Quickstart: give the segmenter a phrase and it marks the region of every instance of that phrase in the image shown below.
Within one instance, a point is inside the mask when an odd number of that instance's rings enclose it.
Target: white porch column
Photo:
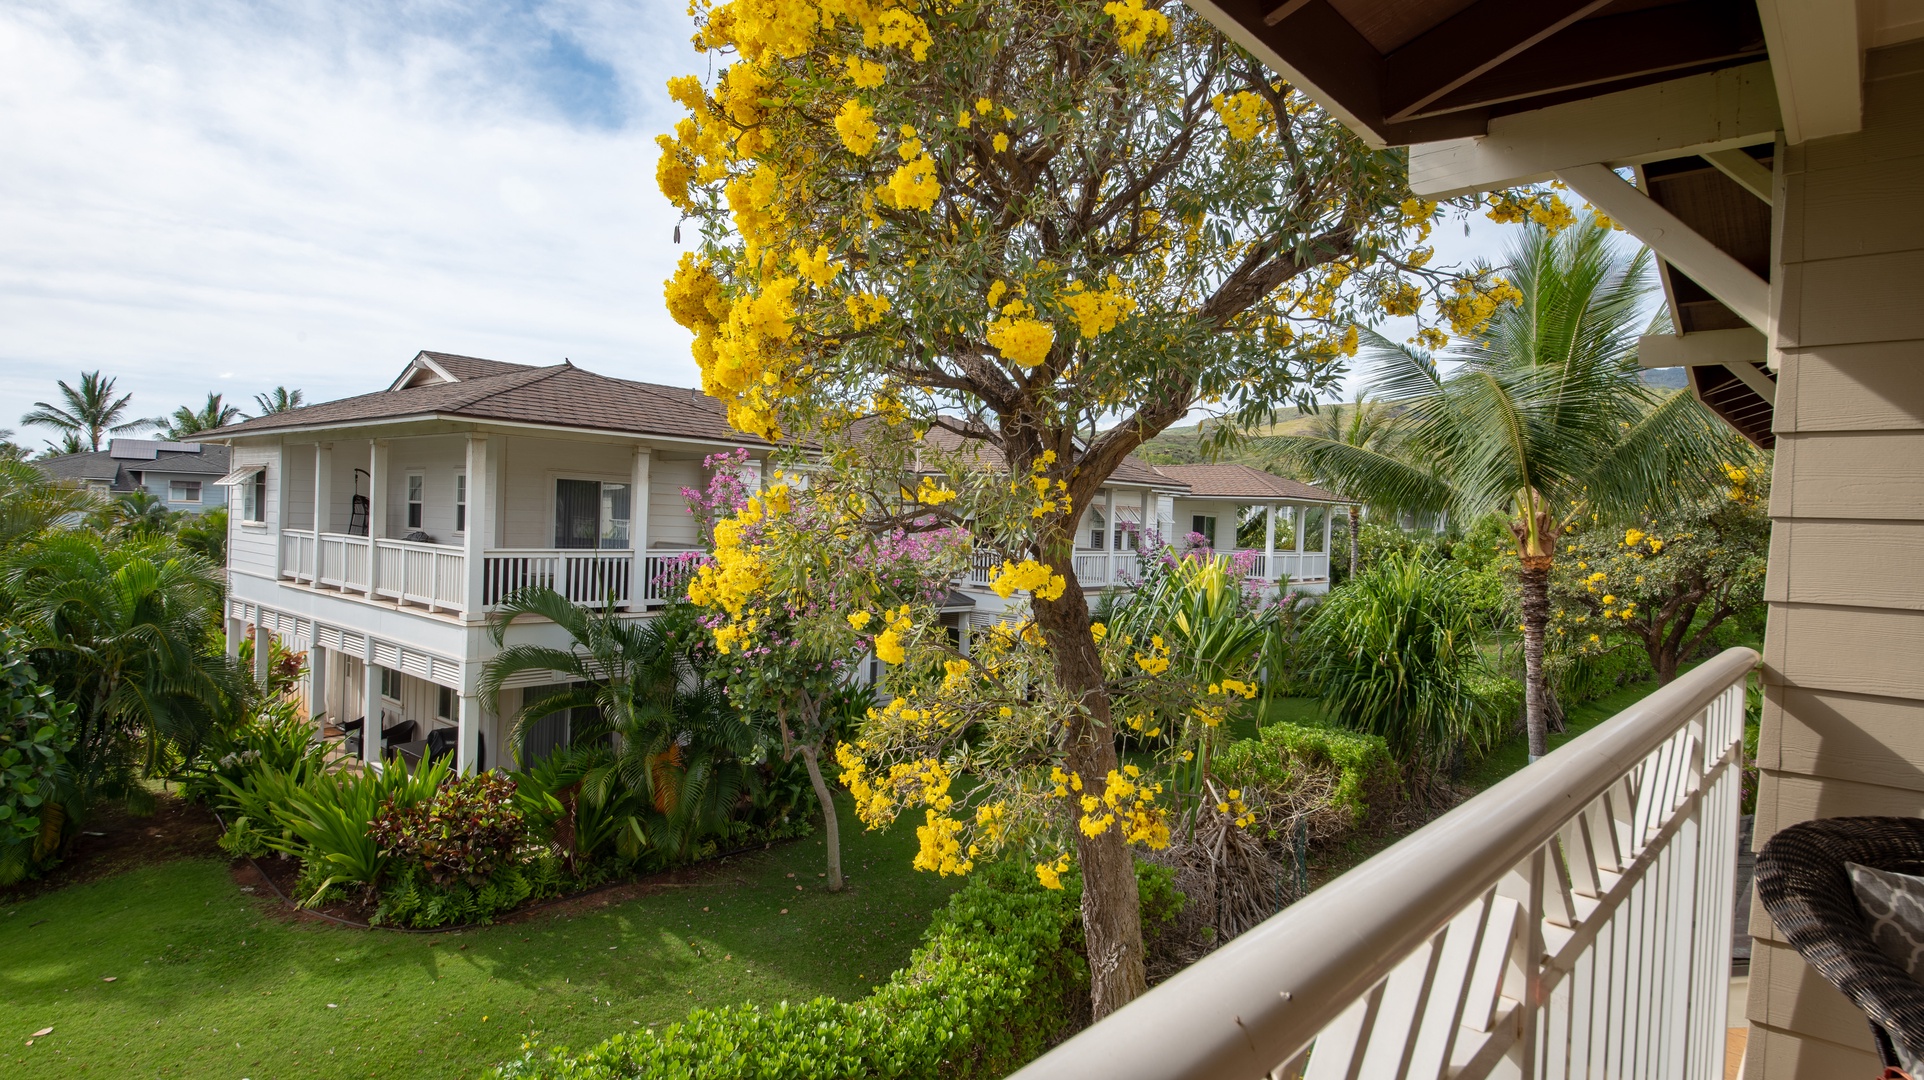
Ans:
[[[1280,579],[1277,571],[1275,545],[1276,521],[1276,505],[1272,503],[1265,506],[1265,557],[1263,578],[1273,581]]]
[[[630,535],[630,545],[633,553],[630,588],[630,609],[639,611],[645,606],[648,584],[647,558],[652,454],[652,447],[638,446],[634,451],[632,467]]]
[[[1104,489],[1104,514],[1105,524],[1104,541],[1103,584],[1114,583],[1115,574],[1117,538],[1119,533],[1115,510],[1115,491],[1113,487]]]
[[[269,681],[272,634],[264,627],[264,620],[257,611],[253,637],[254,647],[253,667],[255,680],[264,689]]]
[[[326,652],[317,641],[311,641],[307,650],[306,695],[309,721],[317,724],[328,711],[326,696]]]
[[[1298,563],[1300,568],[1300,556],[1305,552],[1305,534],[1307,522],[1306,512],[1307,506],[1292,506],[1291,511],[1294,538],[1294,552],[1299,556]]]
[[[387,526],[386,478],[388,458],[388,443],[384,440],[372,440],[370,446],[369,486],[367,596],[371,599],[377,598],[378,566],[377,541],[386,536]]]
[[[492,485],[486,481],[493,464],[488,436],[470,433],[466,443],[466,478],[467,518],[463,535],[464,574],[465,578],[461,611],[463,620],[471,622],[480,621],[485,615],[485,565],[486,539],[492,534],[495,509],[492,503]]]
[[[482,698],[470,688],[465,688],[458,693],[457,720],[456,768],[459,773],[470,774],[479,771],[480,765],[478,738],[482,724]]]
[[[318,538],[321,533],[331,530],[332,443],[316,442],[315,447],[315,484],[313,525],[317,540],[315,550],[316,565],[314,566],[315,576],[318,577]]]
[[[383,756],[382,733],[383,719],[379,669],[374,661],[372,639],[368,637],[364,651],[364,665],[362,755],[364,761],[380,762]]]
[[[1333,531],[1333,514],[1330,507],[1325,506],[1322,516],[1323,535],[1321,549],[1325,561],[1324,576],[1327,580],[1330,576],[1329,564]]]

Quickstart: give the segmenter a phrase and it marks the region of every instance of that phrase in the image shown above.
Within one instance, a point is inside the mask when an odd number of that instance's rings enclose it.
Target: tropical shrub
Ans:
[[[1462,749],[1481,750],[1495,737],[1497,719],[1471,679],[1481,666],[1474,615],[1458,568],[1419,557],[1397,554],[1385,559],[1327,597],[1308,635],[1316,657],[1311,673],[1326,712],[1348,728],[1382,737],[1396,758],[1434,771]]]
[[[52,689],[42,683],[12,636],[0,631],[0,886],[10,885],[40,871],[58,852],[66,818],[64,799],[68,795],[67,754],[75,744],[71,718],[72,706],[55,701]]]
[[[218,731],[208,739],[195,763],[183,770],[182,793],[195,801],[210,801],[223,809],[237,809],[222,778],[237,786],[249,787],[248,775],[263,770],[290,775],[298,786],[323,769],[326,747],[315,739],[314,724],[302,716],[296,704],[283,698],[264,703],[250,721],[236,728]]]
[[[425,758],[412,771],[397,762],[378,771],[324,772],[288,794],[284,805],[273,808],[294,838],[273,842],[269,845],[304,859],[298,900],[310,906],[353,885],[365,897],[381,879],[390,861],[370,829],[384,806],[407,806],[430,799],[448,777],[449,765],[445,758]]]
[[[1275,838],[1299,821],[1308,821],[1312,835],[1321,838],[1361,823],[1373,802],[1396,796],[1398,766],[1384,737],[1320,725],[1279,723],[1263,726],[1256,738],[1238,740],[1225,747],[1217,758],[1217,772],[1224,782],[1241,793],[1265,835]]]
[[[787,1080],[843,1080],[848,1077],[953,1078],[1001,1077],[1024,1064],[1064,1036],[1084,1015],[1078,1001],[1089,979],[1078,922],[1080,881],[1068,875],[1061,890],[1042,889],[1027,868],[1006,860],[981,869],[934,919],[907,965],[866,998],[844,1003],[826,997],[767,1009],[751,1005],[698,1010],[659,1031],[623,1032],[587,1052],[533,1050],[496,1071],[500,1080],[592,1080],[668,1076],[724,1080],[777,1077]],[[1183,905],[1165,869],[1136,865],[1146,931],[1174,918]]]
[[[532,859],[499,865],[483,878],[436,881],[417,863],[396,864],[380,887],[380,899],[370,922],[376,925],[395,925],[420,929],[491,922],[493,916],[533,901],[555,897],[567,891],[599,883],[604,877],[591,873],[585,876],[570,873],[556,857],[545,853]]]
[[[404,801],[391,796],[370,824],[369,834],[385,856],[414,864],[439,886],[458,881],[473,885],[484,881],[513,857],[524,836],[524,819],[515,806],[515,783],[504,776],[484,773],[450,778],[428,797],[418,801]]]

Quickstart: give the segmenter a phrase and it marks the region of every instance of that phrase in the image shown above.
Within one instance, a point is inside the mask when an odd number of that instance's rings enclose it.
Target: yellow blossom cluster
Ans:
[[[963,852],[958,836],[964,826],[962,822],[929,808],[925,813],[925,823],[916,829],[920,848],[913,860],[914,869],[936,872],[943,876],[967,874],[973,867],[973,859]]]
[[[1240,141],[1246,141],[1262,133],[1273,124],[1274,114],[1269,102],[1257,93],[1242,91],[1228,96],[1219,93],[1212,98],[1211,103],[1214,110],[1222,120],[1231,138]]]
[[[1528,220],[1544,228],[1553,234],[1575,223],[1575,215],[1567,203],[1553,191],[1533,191],[1525,189],[1494,193],[1488,197],[1487,217],[1499,223],[1512,224]]]
[[[1036,863],[1035,868],[1040,884],[1051,890],[1059,890],[1063,888],[1060,876],[1070,870],[1071,858],[1065,852],[1052,862]]]
[[[1053,325],[1029,316],[1029,306],[1018,300],[1004,309],[1002,317],[991,322],[986,333],[987,341],[1012,363],[1024,368],[1032,368],[1041,364],[1048,356],[1053,346],[1055,334]]]
[[[905,492],[905,496],[920,505],[939,506],[954,500],[959,495],[955,490],[929,476],[923,476],[916,490],[912,492]]]
[[[1091,339],[1114,328],[1120,320],[1135,310],[1136,302],[1122,291],[1122,283],[1116,275],[1109,274],[1102,290],[1092,290],[1079,281],[1071,283],[1065,291],[1061,301],[1075,321],[1082,338]]]
[[[1133,657],[1138,666],[1148,675],[1158,676],[1164,673],[1170,665],[1170,651],[1164,639],[1159,633],[1151,637],[1151,647],[1149,653],[1136,652]]]
[[[1059,599],[1066,587],[1066,579],[1049,566],[1027,558],[1020,563],[1013,563],[1005,560],[997,574],[990,583],[990,588],[999,596],[1006,599],[1018,591],[1027,591],[1039,599],[1050,601]]]
[[[1161,783],[1141,784],[1141,769],[1131,763],[1120,770],[1110,770],[1104,780],[1101,794],[1083,792],[1077,801],[1081,812],[1077,826],[1086,837],[1095,838],[1120,822],[1125,841],[1159,850],[1169,844],[1170,834],[1164,810],[1156,804],[1156,797],[1164,791]]]
[[[1256,816],[1244,803],[1241,789],[1230,788],[1222,799],[1215,804],[1216,811],[1221,814],[1232,817],[1235,825],[1239,828],[1246,828],[1256,820]]]
[[[885,628],[873,638],[873,647],[877,658],[891,665],[900,665],[906,660],[903,638],[912,628],[908,605],[904,605],[897,609],[892,609],[883,615]]]
[[[834,118],[834,126],[842,143],[849,151],[858,155],[867,156],[873,151],[879,136],[880,126],[874,121],[872,110],[858,99],[850,98],[843,105]]]
[[[1494,278],[1481,288],[1474,278],[1462,277],[1454,282],[1454,295],[1439,300],[1438,307],[1457,335],[1470,335],[1481,329],[1503,303],[1520,303],[1523,298],[1521,292],[1503,278]]]
[[[1104,5],[1103,11],[1115,21],[1119,45],[1126,53],[1135,54],[1144,50],[1152,38],[1166,37],[1171,29],[1167,17],[1157,11],[1145,8],[1142,0],[1114,0]]]

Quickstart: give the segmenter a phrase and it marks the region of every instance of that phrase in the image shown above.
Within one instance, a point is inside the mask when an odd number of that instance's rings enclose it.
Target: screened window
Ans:
[[[425,482],[423,474],[411,473],[406,475],[406,527],[410,529],[419,529],[423,527],[424,515]]]
[[[1106,521],[1104,515],[1100,509],[1092,508],[1090,512],[1091,527],[1090,532],[1089,546],[1097,550],[1103,549],[1105,545]]]
[[[384,700],[399,702],[401,693],[401,676],[397,671],[384,667],[379,667],[380,694]]]
[[[199,481],[174,480],[169,483],[169,491],[168,498],[170,502],[193,503],[200,503],[202,499],[202,487]]]
[[[438,719],[449,720],[455,719],[455,691],[451,688],[444,686],[439,686],[438,693],[436,715]]]
[[[1124,551],[1137,550],[1140,545],[1140,507],[1119,506],[1115,508],[1116,518],[1113,542],[1115,550]]]
[[[629,484],[587,480],[559,479],[556,491],[555,548],[609,548],[624,549],[630,547],[631,500]]]
[[[466,531],[467,515],[467,478],[465,473],[457,473],[455,477],[454,498],[455,523],[454,529],[457,533]]]
[[[1207,545],[1213,548],[1216,544],[1216,532],[1217,520],[1216,516],[1196,515],[1192,517],[1192,532],[1201,535]]]
[[[242,485],[242,521],[254,523],[263,523],[266,498],[265,470],[255,472],[251,479]]]

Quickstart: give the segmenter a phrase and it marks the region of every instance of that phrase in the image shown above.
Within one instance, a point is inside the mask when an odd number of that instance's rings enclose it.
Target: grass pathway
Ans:
[[[686,883],[596,908],[590,901],[503,925],[438,936],[369,932],[288,919],[275,904],[239,892],[224,860],[169,860],[0,907],[0,1077],[140,1077],[291,1078],[472,1076],[518,1053],[532,1032],[547,1044],[589,1045],[615,1032],[677,1020],[694,1006],[857,996],[905,962],[932,913],[959,883],[912,871],[913,827],[903,825],[886,834],[843,835],[850,890],[833,896],[822,887],[820,837],[728,860]],[[48,1027],[55,1031],[26,1045],[33,1031]]]

